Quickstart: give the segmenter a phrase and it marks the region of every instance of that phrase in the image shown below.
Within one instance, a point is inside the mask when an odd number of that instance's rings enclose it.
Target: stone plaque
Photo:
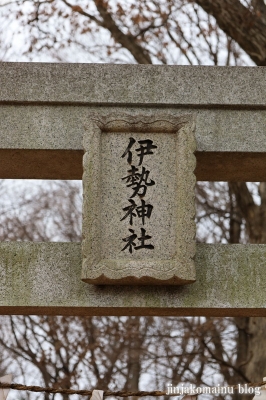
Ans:
[[[99,114],[91,116],[84,138],[83,212],[83,264],[82,279],[86,282],[96,284],[147,284],[151,285],[162,284],[179,285],[195,282],[194,258],[195,254],[195,211],[194,192],[195,178],[194,174],[195,164],[194,152],[196,147],[194,135],[194,122],[192,117],[163,117],[122,114],[115,112],[107,116]]]

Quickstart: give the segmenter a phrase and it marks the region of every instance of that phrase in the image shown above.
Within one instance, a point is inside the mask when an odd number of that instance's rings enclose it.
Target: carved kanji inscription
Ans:
[[[194,178],[195,159],[194,120],[190,117],[167,118],[158,120],[154,117],[134,116],[124,114],[100,115],[92,115],[84,139],[84,173],[83,178],[84,194],[83,217],[83,264],[82,279],[88,283],[101,284],[163,284],[180,285],[195,281],[194,258],[195,253],[194,192],[195,176]]]

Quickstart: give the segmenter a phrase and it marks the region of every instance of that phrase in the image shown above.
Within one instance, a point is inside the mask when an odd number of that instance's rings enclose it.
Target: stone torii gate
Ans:
[[[82,179],[83,139],[91,113],[109,114],[126,113],[136,117],[140,114],[148,119],[155,115],[157,119],[191,118],[195,121],[196,155],[197,164],[195,174],[198,181],[266,181],[266,70],[262,67],[208,67],[69,64],[1,63],[0,71],[0,179]],[[146,285],[124,285],[98,286],[81,281],[82,257],[81,244],[70,243],[1,242],[0,247],[0,314],[100,315],[159,315],[266,316],[266,245],[251,245],[197,244],[195,260],[196,282],[186,286]]]

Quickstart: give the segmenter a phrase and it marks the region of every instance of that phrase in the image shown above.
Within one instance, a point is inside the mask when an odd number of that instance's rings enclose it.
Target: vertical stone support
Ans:
[[[194,192],[195,178],[194,174],[196,142],[194,136],[195,124],[192,116],[159,116],[131,115],[127,113],[119,113],[115,110],[107,115],[96,113],[91,115],[84,138],[83,183],[84,194],[83,203],[83,240],[82,247],[83,257],[82,278],[85,282],[97,284],[115,284],[156,285],[160,284],[179,285],[195,282],[194,258],[195,254],[195,226],[194,219],[195,211]]]

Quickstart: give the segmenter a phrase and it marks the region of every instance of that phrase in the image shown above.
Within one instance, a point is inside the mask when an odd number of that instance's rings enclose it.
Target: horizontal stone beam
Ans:
[[[201,66],[171,66],[137,65],[90,64],[8,63],[0,63],[0,103],[57,103],[102,105],[157,105],[175,105],[211,107],[219,106],[239,106],[245,108],[266,107],[266,71],[264,67],[223,67]]]
[[[81,180],[83,171],[82,164],[83,150],[20,150],[0,149],[0,179],[44,179]],[[242,181],[251,182],[266,181],[266,153],[242,153],[196,152],[197,164],[195,174],[198,181]]]
[[[25,105],[0,105],[0,178],[29,179],[82,179],[82,157],[83,153],[82,138],[87,126],[89,114],[97,112],[97,107],[86,106]],[[178,106],[167,110],[168,116],[174,116],[192,114],[196,116],[197,163],[196,174],[198,180],[229,181],[266,181],[266,110],[212,109],[208,110],[185,108]],[[147,115],[154,111],[159,119],[161,113],[165,113],[167,109],[160,107],[151,109],[141,108],[141,113]],[[101,112],[110,112],[110,107],[102,107]],[[127,112],[127,107],[120,107],[121,112]],[[134,108],[132,112],[138,113],[140,109]]]
[[[266,316],[266,276],[265,272],[266,256],[266,245],[225,245],[197,244],[196,265],[197,281],[190,285],[179,287],[94,286],[82,282],[80,278],[81,272],[81,249],[79,243],[42,243],[20,242],[1,242],[0,247],[0,314],[94,315],[154,315],[161,316],[170,315],[174,316],[185,315],[236,316]]]
[[[195,173],[198,180],[227,181],[266,181],[266,99],[264,95],[266,87],[266,68],[254,67],[206,67],[135,65],[18,63],[0,63],[0,178],[59,179],[82,179],[82,140],[90,113],[95,112],[101,107],[101,112],[110,112],[110,107],[119,107],[121,112],[126,111],[145,114],[156,113],[160,118],[160,113],[168,113],[173,116],[192,114],[196,116],[197,166]]]

